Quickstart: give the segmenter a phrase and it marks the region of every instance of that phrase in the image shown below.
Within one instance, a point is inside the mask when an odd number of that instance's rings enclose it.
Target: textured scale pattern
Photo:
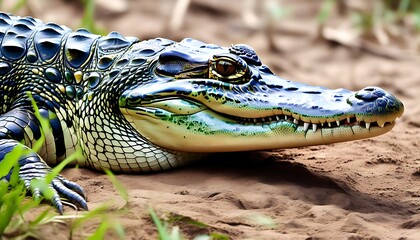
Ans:
[[[173,154],[150,146],[137,134],[133,134],[134,129],[127,128],[117,107],[101,104],[106,99],[117,98],[117,94],[103,90],[95,91],[99,84],[107,84],[118,75],[134,77],[136,73],[131,71],[141,72],[141,65],[147,61],[147,57],[154,56],[165,44],[159,47],[158,43],[164,40],[155,40],[152,44],[146,43],[150,48],[138,48],[123,56],[132,45],[137,42],[137,38],[126,38],[115,31],[104,37],[90,33],[82,28],[74,32],[66,27],[50,23],[45,24],[40,21],[30,17],[21,18],[1,13],[0,18],[0,29],[1,51],[0,72],[2,76],[2,93],[15,92],[11,94],[3,94],[3,113],[16,108],[29,106],[26,91],[31,93],[41,109],[44,117],[50,121],[53,135],[47,137],[45,146],[39,154],[48,162],[54,164],[72,154],[79,146],[87,159],[79,159],[78,164],[92,166],[100,170],[104,167],[117,171],[130,172],[163,170],[179,165]],[[114,93],[121,92],[128,85],[118,82],[118,86],[112,86]],[[30,146],[40,137],[31,139],[26,138],[24,143]],[[105,116],[106,111],[114,111],[110,119]],[[100,126],[97,130],[91,126]],[[21,135],[13,138],[19,140]],[[134,80],[128,77],[126,81]],[[11,100],[8,96],[15,96]],[[11,78],[15,79],[7,83]]]
[[[31,162],[45,165],[44,160],[53,166],[79,149],[83,150],[83,157],[76,162],[82,166],[90,166],[100,170],[105,167],[120,172],[138,172],[157,171],[174,167],[188,160],[188,155],[163,150],[148,143],[129,125],[124,120],[118,108],[118,94],[136,82],[129,83],[142,69],[142,65],[152,56],[159,52],[167,42],[157,39],[147,48],[130,49],[139,39],[132,37],[126,38],[115,32],[102,37],[81,29],[73,32],[69,28],[52,23],[44,23],[32,17],[18,17],[0,12],[0,146],[8,151],[0,153],[0,162],[11,149],[11,146],[23,145],[30,148],[41,136],[41,132],[46,133],[44,145],[39,152],[21,158],[22,170],[35,166]],[[51,131],[44,131],[33,113],[28,93],[32,95],[38,106],[42,117],[50,122]],[[70,189],[58,187],[59,192],[71,199],[76,199],[82,207],[87,205],[75,196],[74,192],[81,192],[78,186],[61,180],[60,186],[65,183]],[[21,178],[42,176],[51,170],[47,168],[39,168],[39,174],[22,171]],[[117,82],[112,82],[115,78],[129,75],[133,76]],[[55,198],[53,201],[60,211],[61,207]],[[113,91],[97,88],[101,85]],[[38,190],[33,195],[39,195]],[[59,184],[55,181],[56,189]],[[156,44],[162,42],[162,46]]]

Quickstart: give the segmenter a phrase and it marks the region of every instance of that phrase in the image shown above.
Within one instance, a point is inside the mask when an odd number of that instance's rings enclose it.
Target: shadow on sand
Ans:
[[[411,214],[416,212],[415,206],[400,202],[396,202],[391,199],[382,198],[364,193],[353,188],[351,183],[332,178],[326,175],[312,171],[302,163],[294,162],[292,157],[288,156],[282,157],[271,155],[270,152],[243,152],[239,153],[229,153],[217,154],[184,167],[187,169],[208,174],[212,176],[228,176],[232,178],[251,179],[262,183],[281,187],[281,185],[293,185],[302,191],[305,197],[299,200],[308,201],[312,204],[324,205],[335,204],[334,202],[328,202],[328,198],[318,199],[318,193],[324,191],[330,194],[340,193],[346,195],[351,204],[343,209],[364,213],[382,212],[392,214]],[[175,172],[183,171],[182,168]],[[312,194],[314,196],[307,196]]]

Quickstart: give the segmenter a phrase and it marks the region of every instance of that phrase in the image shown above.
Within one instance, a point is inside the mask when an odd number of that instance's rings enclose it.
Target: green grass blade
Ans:
[[[4,233],[6,228],[10,223],[12,218],[19,208],[19,206],[23,198],[21,197],[23,192],[24,192],[24,187],[22,183],[14,188],[4,196],[2,196],[2,204],[0,212],[0,236]]]
[[[33,226],[40,225],[38,224],[45,223],[46,221],[46,219],[50,219],[52,217],[48,217],[48,214],[50,214],[50,210],[52,209],[49,208],[45,210],[40,213],[37,217],[37,218],[30,222],[30,225]]]
[[[210,235],[212,240],[230,240],[230,237],[224,234],[217,233],[213,233],[211,234]]]
[[[12,170],[12,173],[9,181],[9,185],[11,186],[15,186],[21,183],[20,180],[19,174],[20,168],[19,164],[16,160],[16,162]]]
[[[95,23],[95,17],[94,19],[95,13],[95,1],[93,0],[85,0],[83,1],[84,5],[84,12],[83,17],[81,23],[81,27],[87,29],[93,33],[101,35],[107,35],[106,31],[98,27]]]
[[[52,169],[51,173],[48,174],[45,179],[46,179],[46,182],[50,183],[64,168],[66,166],[72,162],[78,160],[76,159],[80,158],[81,153],[80,151],[76,151],[76,152],[72,154],[61,162],[56,166]]]
[[[120,238],[121,239],[125,239],[125,231],[122,225],[123,224],[118,223],[113,225],[114,230]]]
[[[1,208],[2,198],[6,193],[7,193],[9,188],[9,184],[8,182],[4,180],[0,180],[0,206]]]
[[[318,21],[321,25],[325,24],[326,21],[329,17],[333,7],[335,3],[335,0],[324,0],[321,6],[321,8],[319,12],[317,17]]]
[[[120,196],[125,200],[125,201],[127,205],[128,199],[128,194],[126,189],[121,183],[109,169],[104,169],[105,172],[112,183],[113,185],[116,189]]]
[[[15,166],[21,156],[23,152],[23,146],[21,145],[17,145],[13,150],[5,155],[3,159],[0,163],[0,177],[2,177],[8,175],[13,166]]]
[[[109,222],[107,221],[103,221],[91,236],[87,238],[87,240],[91,240],[104,239],[106,233],[109,227]]]
[[[17,1],[15,5],[13,7],[12,12],[16,12],[22,8],[27,4],[27,0],[20,0],[18,1]]]
[[[184,223],[200,228],[205,228],[209,227],[208,224],[195,220],[187,216],[179,215],[181,214],[177,214],[171,213],[167,221],[171,224],[175,224]]]
[[[171,240],[170,235],[169,236],[166,229],[164,226],[161,221],[156,214],[156,212],[152,209],[154,208],[150,208],[149,211],[149,213],[153,221],[156,226],[158,232],[159,238],[161,240]]]
[[[408,11],[410,3],[410,0],[401,0],[399,5],[398,8],[398,12],[401,16],[405,15]]]
[[[27,94],[31,102],[32,106],[34,110],[34,113],[36,117],[40,123],[41,127],[41,132],[40,130],[41,136],[37,141],[36,141],[32,147],[32,150],[36,152],[40,152],[39,151],[42,147],[45,141],[45,134],[51,134],[50,124],[47,120],[42,117],[39,111],[39,109],[37,105],[30,92],[27,92]]]
[[[417,31],[420,31],[420,3],[419,5],[415,10],[413,14],[413,18],[415,26]]]
[[[95,1],[93,0],[84,0],[84,12],[81,25],[82,27],[86,28],[91,31],[94,32],[95,28],[94,21],[95,5]]]
[[[102,216],[107,213],[109,208],[107,205],[103,204],[104,205],[101,205],[92,210],[90,210],[87,212],[83,213],[83,215],[69,216],[63,216],[59,218],[61,219],[65,219],[71,217],[69,218],[74,218],[75,220],[72,224],[72,229],[76,229],[80,227],[84,223],[96,217],[98,217]]]

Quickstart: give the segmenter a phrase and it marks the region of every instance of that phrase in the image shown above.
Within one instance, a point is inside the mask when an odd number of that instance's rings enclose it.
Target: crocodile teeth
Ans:
[[[317,130],[317,125],[316,124],[312,124],[312,128],[313,132],[316,132]]]
[[[296,124],[297,126],[302,127],[306,133],[310,127],[314,133],[320,128],[324,128],[327,124],[329,128],[335,128],[347,123],[353,126],[364,126],[369,131],[372,126],[372,122],[367,122],[364,120],[358,121],[357,117],[347,117],[341,121],[336,120],[334,125],[334,121],[330,122],[332,119],[328,119],[324,122],[313,123],[309,122],[305,122],[302,120],[298,120],[297,118],[285,115],[276,115],[272,116],[259,118],[239,118],[245,122],[250,123],[255,122],[253,123],[259,124],[259,123],[263,124],[267,122],[279,121],[286,121],[290,123]],[[377,120],[379,121],[373,122],[373,126],[383,128],[387,123],[391,123],[393,122],[386,122],[383,120]]]
[[[304,131],[306,132],[307,131],[309,127],[309,123],[305,122],[304,123]]]

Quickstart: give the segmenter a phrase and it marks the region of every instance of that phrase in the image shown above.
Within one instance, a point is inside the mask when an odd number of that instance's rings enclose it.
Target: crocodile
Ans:
[[[388,132],[394,127],[396,119],[402,115],[404,107],[401,101],[379,87],[367,87],[357,91],[342,89],[332,89],[295,82],[278,77],[261,60],[250,46],[239,44],[223,47],[188,38],[178,42],[162,38],[141,41],[134,37],[125,37],[115,31],[101,37],[84,29],[73,31],[67,27],[29,17],[19,17],[5,13],[0,14],[0,163],[18,146],[26,151],[18,160],[20,178],[35,198],[43,195],[40,189],[30,184],[32,180],[46,177],[52,167],[78,151],[82,152],[72,164],[99,170],[109,169],[115,172],[126,173],[155,172],[173,168],[216,152],[254,151],[327,144],[373,137]],[[59,175],[52,180],[50,186],[54,194],[48,198],[59,212],[63,212],[62,196],[83,209],[88,209],[84,189],[77,184]],[[36,151],[31,148],[42,139],[43,146]],[[10,172],[0,178],[7,181],[12,176]],[[46,127],[41,124],[45,120],[50,123]],[[39,108],[35,112],[33,102]]]

